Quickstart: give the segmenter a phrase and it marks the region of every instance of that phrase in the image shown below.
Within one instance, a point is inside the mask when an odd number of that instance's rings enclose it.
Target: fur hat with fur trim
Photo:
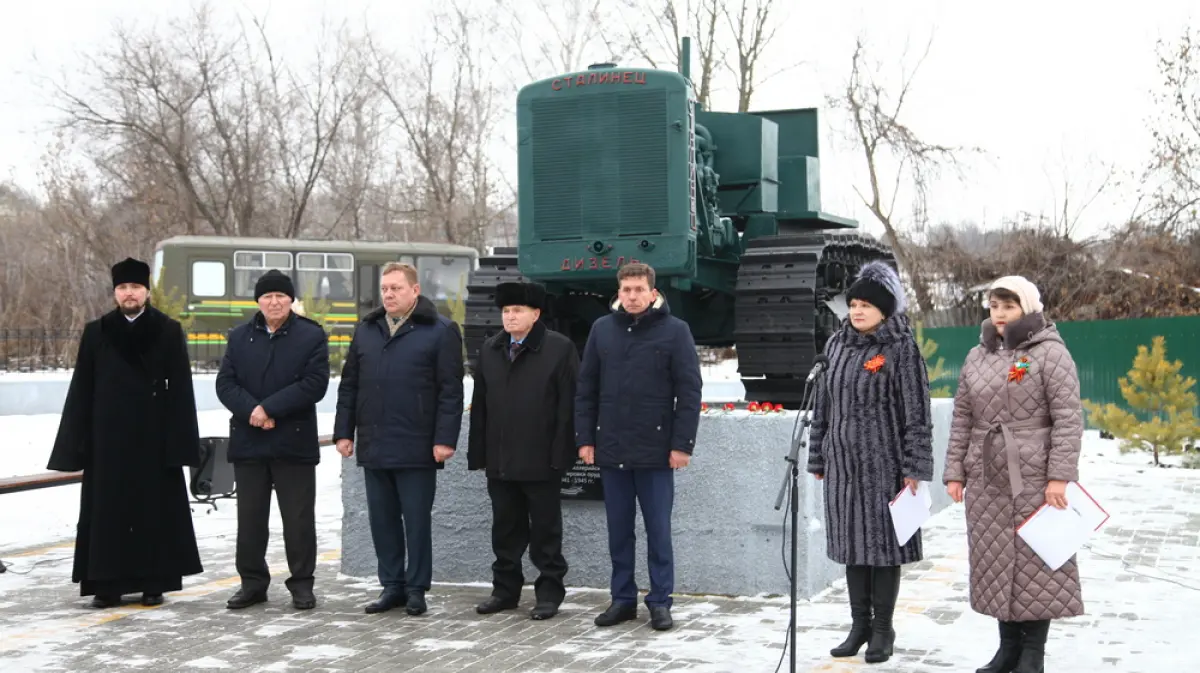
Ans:
[[[540,310],[545,308],[546,292],[542,285],[534,283],[505,282],[496,287],[496,306],[502,309],[506,306],[515,305],[526,306]]]
[[[879,260],[875,260],[862,265],[856,280],[847,291],[847,300],[858,299],[869,303],[879,309],[886,319],[893,315],[905,312],[907,303],[905,293],[898,273],[889,264]]]

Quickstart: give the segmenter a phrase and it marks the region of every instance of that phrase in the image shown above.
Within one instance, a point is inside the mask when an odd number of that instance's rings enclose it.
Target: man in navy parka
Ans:
[[[596,626],[609,626],[637,618],[635,567],[635,502],[641,506],[647,536],[650,591],[645,600],[654,630],[668,630],[674,625],[670,613],[674,581],[671,518],[674,496],[674,470],[688,466],[694,448],[700,413],[702,378],[694,340],[687,323],[671,315],[665,300],[655,288],[655,271],[647,264],[633,263],[622,266],[618,273],[619,292],[611,313],[595,321],[584,350],[576,396],[576,444],[582,461],[599,466],[604,492],[612,567],[610,607],[595,619]]]

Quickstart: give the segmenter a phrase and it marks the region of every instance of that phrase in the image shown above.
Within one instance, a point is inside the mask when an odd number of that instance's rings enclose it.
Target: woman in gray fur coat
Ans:
[[[888,504],[906,487],[916,491],[918,483],[933,478],[932,428],[927,370],[905,312],[906,300],[898,274],[884,262],[866,263],[848,292],[850,314],[824,348],[830,363],[815,404],[807,470],[824,483],[827,553],[831,560],[845,565],[852,624],[847,640],[830,652],[833,657],[855,656],[866,643],[865,662],[878,664],[891,658],[895,638],[892,619],[898,595],[901,565],[922,560],[921,532],[917,532],[903,545],[898,544]]]

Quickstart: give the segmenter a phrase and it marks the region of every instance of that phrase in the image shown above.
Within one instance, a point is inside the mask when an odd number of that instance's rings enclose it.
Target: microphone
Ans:
[[[809,383],[813,381],[828,367],[829,361],[828,357],[823,354],[818,354],[814,360],[814,365],[805,382]]]

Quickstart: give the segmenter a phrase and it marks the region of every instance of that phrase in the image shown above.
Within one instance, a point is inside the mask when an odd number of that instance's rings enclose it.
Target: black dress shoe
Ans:
[[[407,599],[406,610],[407,614],[414,616],[418,616],[423,614],[428,610],[423,591],[414,591],[409,594]]]
[[[476,612],[481,615],[492,614],[502,611],[514,609],[518,607],[518,601],[512,600],[506,600],[495,596],[492,596],[487,599],[476,606]]]
[[[248,592],[243,589],[239,589],[233,596],[229,598],[226,605],[227,609],[243,609],[259,603],[263,603],[267,601],[267,595],[265,591],[255,592]]]
[[[93,599],[90,605],[93,608],[101,609],[105,608],[114,607],[120,605],[122,600],[121,596],[110,596],[96,595]]]
[[[595,618],[594,625],[602,627],[612,626],[623,622],[630,621],[637,618],[637,604],[612,603],[606,610]]]
[[[651,626],[654,630],[663,631],[673,628],[673,620],[668,607],[664,606],[656,606],[650,608],[651,618]]]
[[[145,606],[155,606],[163,604],[163,594],[157,594],[143,593],[141,600],[141,604]]]
[[[552,618],[558,614],[558,604],[550,602],[538,602],[531,611],[530,615],[533,620],[544,620]]]
[[[385,589],[376,600],[370,603],[364,607],[364,612],[371,614],[385,612],[397,607],[405,604],[406,598],[404,591],[397,589]]]
[[[303,610],[307,610],[315,608],[316,604],[316,598],[312,591],[308,589],[298,589],[293,592],[293,605],[296,609]]]

